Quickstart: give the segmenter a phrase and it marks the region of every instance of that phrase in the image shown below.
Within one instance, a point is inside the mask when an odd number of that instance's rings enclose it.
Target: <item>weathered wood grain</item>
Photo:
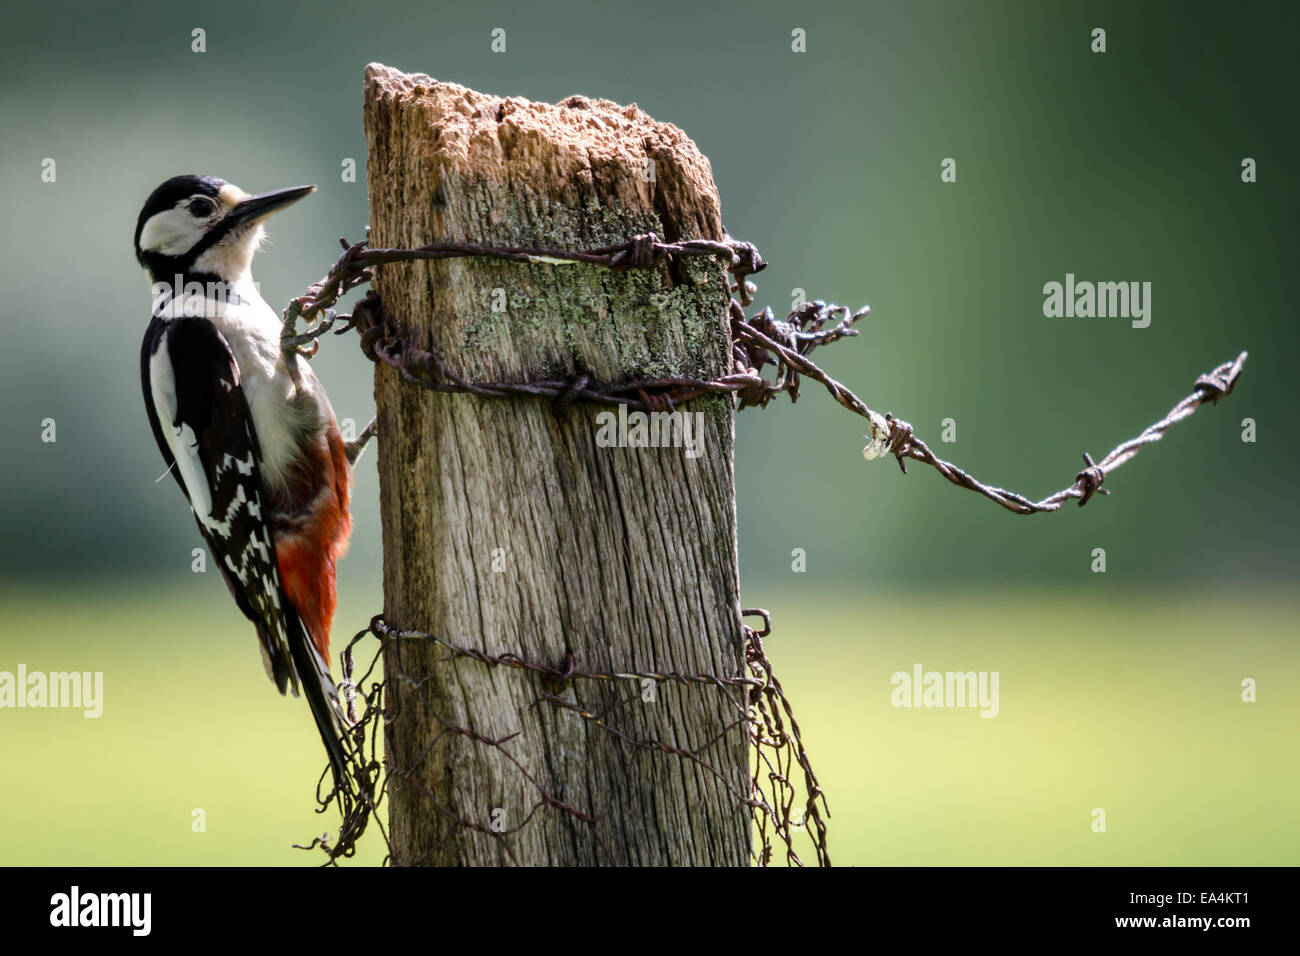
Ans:
[[[391,368],[376,368],[386,618],[390,623],[436,633],[462,644],[559,665],[570,652],[578,668],[739,674],[743,670],[733,479],[733,411],[725,398],[696,402],[684,410],[704,413],[703,455],[691,460],[682,448],[598,448],[597,408],[577,405],[558,415],[543,401],[432,394],[401,383]],[[392,775],[390,820],[398,864],[747,864],[751,821],[737,794],[747,794],[748,749],[720,690],[658,685],[654,702],[642,702],[640,685],[579,683],[562,694],[598,711],[617,706],[610,722],[635,737],[692,749],[722,735],[705,754],[724,779],[678,757],[634,748],[574,713],[535,702],[543,686],[534,675],[446,657],[435,648],[406,644],[401,667],[425,682],[422,701],[407,683],[391,682],[402,713],[390,729],[389,761],[415,778]],[[667,239],[721,236],[719,202],[708,162],[682,132],[631,107],[573,97],[557,105],[502,98],[372,64],[366,71],[365,106],[372,246],[415,246],[440,239],[581,249],[612,243],[651,229]],[[716,261],[695,260],[646,272],[617,273],[583,265],[516,265],[483,258],[384,266],[377,285],[386,311],[397,328],[471,380],[517,380],[587,372],[597,381],[677,374],[715,376],[727,370],[726,275]],[[497,750],[444,731],[433,713],[491,739],[514,736],[508,751],[545,791],[597,818],[602,848],[585,823],[544,806],[518,831],[499,839],[449,822],[432,801],[483,826],[519,827],[539,800],[537,789]]]

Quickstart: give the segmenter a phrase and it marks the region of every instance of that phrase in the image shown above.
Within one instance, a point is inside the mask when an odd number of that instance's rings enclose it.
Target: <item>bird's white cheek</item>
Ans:
[[[140,245],[144,250],[170,256],[180,255],[195,245],[202,236],[203,230],[189,215],[175,210],[167,210],[152,217],[146,222],[141,232]]]

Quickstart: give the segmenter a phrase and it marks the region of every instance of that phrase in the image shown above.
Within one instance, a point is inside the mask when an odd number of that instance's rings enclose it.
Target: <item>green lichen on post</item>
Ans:
[[[675,263],[617,272],[585,264],[546,264],[480,263],[475,267],[498,285],[484,286],[481,277],[476,283],[481,311],[461,317],[460,352],[493,353],[509,340],[521,352],[527,342],[538,341],[544,332],[561,331],[567,356],[551,356],[543,363],[548,371],[570,374],[597,364],[619,379],[674,376],[710,377],[721,373],[717,357],[726,355],[730,341],[727,330],[727,276],[723,264],[717,260],[683,258]],[[634,222],[620,233],[613,224],[604,227],[587,243],[592,247],[620,242],[657,223]],[[504,239],[494,238],[493,245],[544,245],[547,240],[513,234]]]

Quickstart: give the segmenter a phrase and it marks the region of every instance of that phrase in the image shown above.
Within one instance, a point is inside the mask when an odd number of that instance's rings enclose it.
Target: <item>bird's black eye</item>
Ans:
[[[188,207],[190,212],[196,217],[201,219],[209,217],[215,210],[214,204],[209,200],[202,198],[198,198],[191,201]]]

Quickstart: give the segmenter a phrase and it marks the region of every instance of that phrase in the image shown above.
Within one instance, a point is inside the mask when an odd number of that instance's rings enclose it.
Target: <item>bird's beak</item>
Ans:
[[[313,184],[277,190],[247,197],[236,205],[226,217],[225,222],[228,226],[257,222],[290,205],[317,189]]]

